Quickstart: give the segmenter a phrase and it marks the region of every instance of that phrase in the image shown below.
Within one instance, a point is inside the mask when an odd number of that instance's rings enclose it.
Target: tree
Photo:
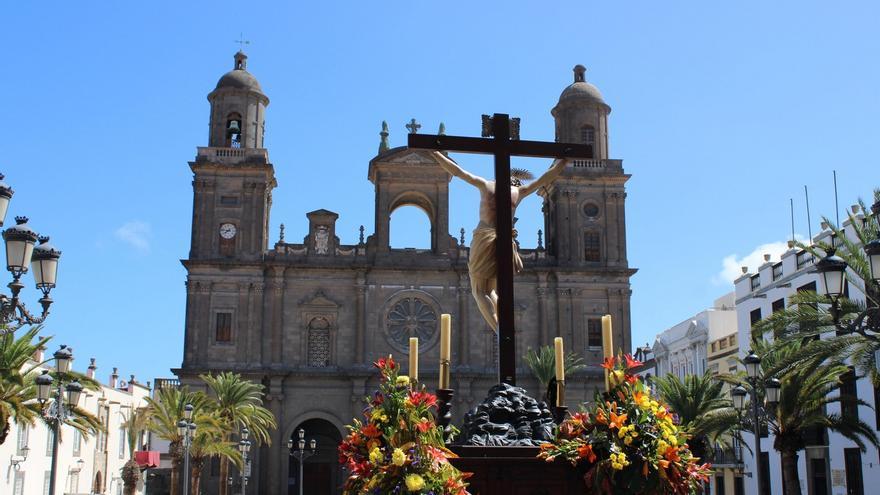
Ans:
[[[51,337],[36,337],[41,327],[31,327],[16,339],[13,331],[0,336],[0,446],[4,443],[8,435],[12,420],[24,424],[33,424],[38,416],[38,412],[33,407],[29,407],[28,401],[36,397],[33,387],[33,380],[41,363],[29,362],[39,348],[45,347]]]
[[[528,349],[527,353],[524,358],[534,377],[538,380],[541,390],[545,390],[544,400],[549,403],[550,401],[548,393],[549,385],[555,377],[555,349],[551,346],[543,346],[536,349]],[[565,362],[564,364],[566,376],[582,370],[587,367],[576,353],[567,353],[564,358]]]
[[[847,366],[829,358],[840,351],[834,342],[803,339],[781,339],[770,342],[761,339],[753,341],[753,349],[761,358],[761,373],[757,378],[759,385],[774,377],[782,381],[778,404],[768,408],[767,425],[774,437],[774,449],[780,452],[784,485],[786,495],[800,495],[800,482],[798,470],[798,452],[805,449],[808,436],[817,429],[824,428],[839,433],[865,451],[865,441],[880,447],[876,434],[871,427],[856,417],[826,412],[826,405],[847,401],[855,405],[868,405],[863,401],[841,397],[840,390],[842,385],[841,376],[849,372]],[[740,377],[733,380],[744,383],[745,379]]]
[[[203,410],[206,406],[208,399],[206,395],[200,392],[190,392],[187,388],[166,387],[157,390],[153,398],[147,398],[149,420],[147,428],[159,437],[169,442],[169,454],[172,460],[171,481],[171,495],[178,495],[180,485],[180,471],[184,456],[183,438],[178,431],[177,423],[184,418],[184,407],[188,404],[192,404],[195,410]]]
[[[706,461],[713,445],[729,435],[736,435],[735,430],[738,423],[738,416],[724,390],[724,383],[715,379],[711,372],[707,372],[702,375],[687,375],[683,380],[672,374],[655,378],[657,391],[661,399],[668,404],[679,419],[681,427],[692,437],[689,446],[694,456]]]
[[[49,424],[42,414],[43,406],[37,400],[36,378],[51,360],[36,363],[31,360],[37,350],[44,347],[51,337],[37,337],[41,327],[30,327],[16,339],[14,331],[0,336],[0,444],[5,443],[12,420],[20,424],[32,425],[39,419]],[[69,418],[63,423],[80,431],[86,438],[100,431],[103,426],[98,418],[82,408],[72,406]],[[99,383],[79,373],[71,371],[61,376],[50,368],[50,374],[57,384],[58,380],[67,381],[75,378],[83,385],[84,389],[93,391],[101,389]]]
[[[123,480],[125,495],[136,495],[137,484],[141,476],[141,471],[140,466],[135,459],[135,452],[142,433],[147,429],[150,421],[149,408],[138,408],[131,411],[123,424],[126,431],[126,438],[129,455],[129,459],[122,468],[121,476]]]
[[[234,431],[238,432],[242,427],[247,427],[253,440],[257,445],[271,442],[270,431],[277,427],[273,414],[263,406],[263,386],[245,379],[241,375],[230,372],[223,372],[216,375],[200,375],[201,379],[207,384],[212,394],[212,409],[224,426],[224,431],[222,437],[223,442],[230,442]],[[220,484],[219,495],[227,495],[227,488],[225,481],[229,474],[229,458],[224,456],[220,458]]]
[[[243,469],[243,463],[241,454],[238,449],[236,443],[223,440],[225,430],[223,421],[219,419],[214,411],[203,411],[193,415],[197,426],[190,448],[191,487],[190,492],[195,495],[199,493],[201,475],[206,461],[213,457],[219,457],[233,462],[239,469]],[[220,479],[221,485],[226,485],[225,479]]]

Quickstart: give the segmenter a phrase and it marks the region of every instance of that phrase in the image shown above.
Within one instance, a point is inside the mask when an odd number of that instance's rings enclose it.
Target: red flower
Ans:
[[[588,444],[584,444],[578,448],[578,454],[580,458],[585,458],[591,463],[596,463],[597,457],[593,451],[592,446]]]
[[[433,425],[432,422],[425,418],[422,418],[420,422],[416,424],[416,428],[422,433],[424,433],[431,429]]]
[[[627,354],[624,356],[625,360],[625,368],[628,370],[642,365],[643,363],[633,358],[631,354]]]
[[[614,357],[606,357],[604,360],[603,364],[601,366],[606,369],[610,371],[614,369],[616,362],[616,358]]]
[[[409,401],[415,406],[423,405],[427,407],[431,407],[436,405],[436,396],[427,392],[421,391],[409,391]]]
[[[381,431],[372,423],[367,425],[362,428],[362,434],[369,438],[376,438],[381,436]]]
[[[386,358],[381,358],[377,360],[374,364],[378,369],[383,371],[387,368],[393,370],[398,366],[390,355]]]

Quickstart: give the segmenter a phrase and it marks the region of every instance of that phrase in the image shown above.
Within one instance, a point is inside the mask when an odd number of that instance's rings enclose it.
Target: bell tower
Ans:
[[[234,68],[220,78],[215,88],[207,97],[210,103],[209,134],[208,147],[199,147],[195,161],[189,163],[193,173],[194,199],[190,259],[223,259],[256,260],[267,250],[269,215],[271,203],[271,191],[275,186],[274,169],[268,158],[268,152],[264,147],[265,113],[269,100],[262,90],[256,78],[247,71],[247,55],[240,51],[234,55]]]
[[[572,160],[567,168],[557,180],[543,192],[546,236],[549,252],[561,266],[598,267],[611,267],[622,268],[627,267],[624,205],[625,197],[624,185],[630,176],[623,173],[622,160],[609,159],[608,119],[611,109],[605,102],[597,87],[586,81],[586,67],[577,64],[574,68],[574,81],[564,89],[551,113],[555,120],[556,141],[592,145],[593,151],[592,158]]]

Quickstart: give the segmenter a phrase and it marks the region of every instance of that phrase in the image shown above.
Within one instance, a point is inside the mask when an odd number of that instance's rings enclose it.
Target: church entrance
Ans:
[[[344,479],[338,460],[337,448],[342,439],[340,433],[332,423],[321,419],[311,419],[302,423],[295,428],[291,436],[295,450],[298,439],[298,430],[302,428],[306,432],[305,437],[307,444],[311,439],[315,439],[317,443],[316,454],[306,459],[303,466],[303,494],[314,495],[335,495],[341,493],[341,489]],[[294,456],[290,456],[288,476],[288,495],[299,495],[299,462]]]

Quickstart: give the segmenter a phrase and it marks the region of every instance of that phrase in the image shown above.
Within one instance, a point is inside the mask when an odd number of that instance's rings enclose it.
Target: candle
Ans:
[[[611,315],[604,315],[602,318],[602,334],[603,352],[604,358],[612,358],[614,353],[613,348],[612,323]],[[610,385],[609,370],[605,368],[605,386],[606,392],[610,390]]]
[[[563,339],[559,337],[554,338],[555,356],[555,368],[557,384],[557,389],[556,406],[561,408],[564,404],[564,387],[565,377],[564,358]]]
[[[450,385],[450,370],[451,348],[451,315],[447,314],[441,314],[440,343],[440,366],[439,389],[448,389]]]
[[[418,380],[418,337],[411,337],[409,340],[409,377],[412,383]]]
[[[557,381],[564,381],[565,377],[564,364],[564,360],[563,339],[560,337],[556,337],[554,340],[555,352],[555,367],[556,377]]]

